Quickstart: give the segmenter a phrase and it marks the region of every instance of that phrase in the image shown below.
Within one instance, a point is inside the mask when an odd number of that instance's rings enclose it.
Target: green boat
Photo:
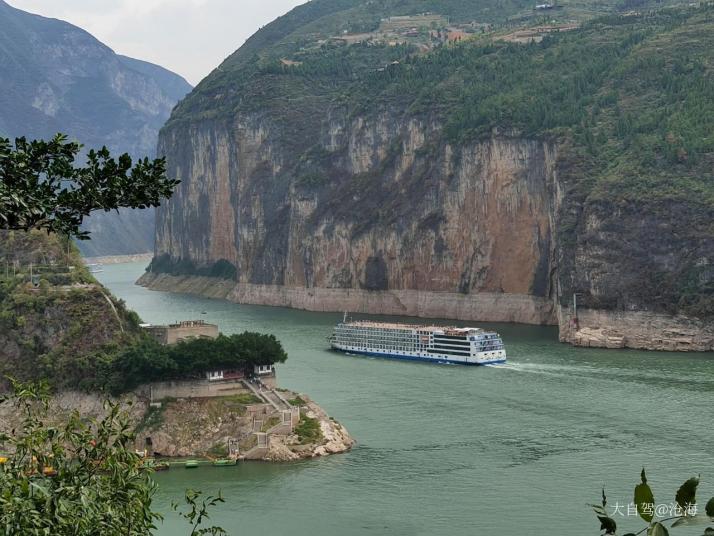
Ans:
[[[219,459],[214,461],[213,460],[212,465],[218,467],[235,466],[237,463],[237,459]]]
[[[185,468],[188,469],[197,468],[199,465],[198,461],[194,460],[187,460],[185,463]]]

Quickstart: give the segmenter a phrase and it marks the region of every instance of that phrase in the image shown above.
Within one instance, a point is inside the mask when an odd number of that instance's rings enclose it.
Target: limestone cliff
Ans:
[[[258,33],[180,104],[161,133],[159,151],[167,157],[171,174],[183,180],[173,199],[158,211],[155,259],[141,282],[153,288],[199,293],[238,301],[323,310],[447,317],[468,320],[561,324],[562,340],[579,343],[588,329],[630,331],[622,346],[714,350],[709,332],[714,314],[714,241],[710,223],[714,216],[711,161],[714,149],[697,127],[662,126],[688,124],[689,110],[667,103],[684,102],[669,79],[686,80],[681,87],[706,87],[706,70],[677,75],[676,61],[685,53],[704,66],[712,60],[710,49],[686,44],[712,39],[709,11],[668,11],[648,18],[614,17],[588,23],[583,29],[527,47],[479,42],[454,46],[426,43],[387,44],[381,26],[363,42],[330,46],[307,21],[324,2],[297,10]],[[671,329],[690,343],[663,344],[659,327]],[[714,100],[696,92],[701,107],[714,109]],[[663,56],[672,59],[664,71],[652,68]],[[645,81],[663,76],[654,94]],[[640,313],[659,315],[649,328]],[[578,295],[579,319],[569,306]],[[649,109],[661,110],[663,117],[648,117]]]
[[[316,309],[440,316],[487,320],[553,324],[553,234],[551,220],[556,201],[556,150],[551,143],[500,136],[455,151],[446,145],[434,156],[423,149],[438,125],[411,121],[401,124],[384,117],[374,123],[336,118],[325,124],[324,131],[310,139],[305,150],[330,154],[331,174],[329,188],[295,184],[286,177],[294,149],[275,142],[274,124],[255,116],[241,116],[232,126],[205,125],[200,129],[177,132],[162,141],[162,149],[171,154],[170,165],[184,179],[174,198],[161,209],[157,237],[157,251],[174,259],[189,259],[201,267],[223,261],[235,267],[236,286],[230,290],[230,297],[242,301]],[[371,177],[375,166],[383,166],[379,177]]]

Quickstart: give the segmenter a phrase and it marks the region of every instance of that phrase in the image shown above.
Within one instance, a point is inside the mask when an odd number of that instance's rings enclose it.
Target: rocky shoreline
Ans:
[[[559,313],[560,321],[559,337],[561,342],[566,342],[575,346],[601,348],[625,348],[660,351],[695,352],[703,352],[714,351],[714,325],[692,318],[680,315],[676,316],[643,311],[613,311],[578,309],[577,324],[573,323],[569,309],[562,309]]]
[[[184,293],[219,299],[225,299],[236,303],[287,307],[304,310],[341,313],[346,310],[356,313],[441,318],[469,321],[519,323],[537,325],[556,325],[557,320],[552,303],[547,299],[524,294],[486,293],[461,294],[454,292],[403,290],[372,291],[360,289],[308,288],[247,284],[224,279],[199,276],[176,276],[168,274],[147,272],[136,283],[152,290]]]
[[[86,264],[103,264],[107,265],[116,264],[121,264],[135,262],[146,262],[147,264],[152,260],[153,256],[152,254],[147,252],[148,253],[142,253],[123,255],[100,256],[92,257],[84,257],[83,259]]]
[[[419,317],[448,318],[461,321],[498,322],[559,326],[559,341],[582,347],[607,348],[625,348],[660,351],[705,352],[714,350],[714,325],[693,318],[641,311],[614,311],[578,309],[578,328],[573,326],[570,311],[566,308],[554,306],[548,299],[525,295],[486,293],[466,295],[455,293],[401,290],[387,291],[369,291],[357,289],[292,288],[276,286],[242,284],[229,280],[199,276],[180,276],[147,272],[136,283],[152,290],[184,293],[248,304],[288,307],[312,311],[341,312],[346,309],[356,313],[398,315]]]
[[[137,432],[135,449],[142,452],[149,443],[155,457],[176,458],[184,457],[214,459],[227,457],[229,440],[237,441],[241,456],[255,449],[249,438],[257,428],[266,431],[277,424],[265,417],[271,412],[266,405],[238,396],[168,400],[152,404],[146,398],[132,393],[119,398]],[[296,408],[300,408],[301,422],[308,421],[316,426],[314,434],[306,439],[300,436],[300,426],[267,434],[269,447],[246,459],[270,462],[286,462],[347,452],[356,444],[346,429],[306,395],[282,390],[285,397],[296,401]],[[101,418],[104,414],[103,398],[99,395],[70,391],[55,394],[50,401],[50,414],[54,424],[62,423],[75,409],[85,418]],[[8,431],[21,426],[21,416],[16,413],[13,404],[0,404],[0,430]]]

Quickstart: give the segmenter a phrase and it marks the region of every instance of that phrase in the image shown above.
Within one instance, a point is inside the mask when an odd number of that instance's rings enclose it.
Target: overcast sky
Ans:
[[[307,0],[6,0],[14,7],[49,17],[59,18],[85,29],[118,53],[158,64],[184,76],[193,86],[217,66],[259,28]]]

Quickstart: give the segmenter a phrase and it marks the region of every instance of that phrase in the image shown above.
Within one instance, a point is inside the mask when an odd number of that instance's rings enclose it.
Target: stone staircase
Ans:
[[[248,440],[250,446],[246,452],[240,456],[243,459],[251,460],[262,459],[269,453],[270,441],[271,436],[276,435],[288,435],[292,433],[295,425],[299,422],[300,416],[300,408],[290,406],[292,408],[274,412],[268,415],[267,420],[278,415],[281,419],[274,425],[263,432],[263,427],[266,421],[259,419],[254,419],[251,431],[242,438],[242,440]]]

